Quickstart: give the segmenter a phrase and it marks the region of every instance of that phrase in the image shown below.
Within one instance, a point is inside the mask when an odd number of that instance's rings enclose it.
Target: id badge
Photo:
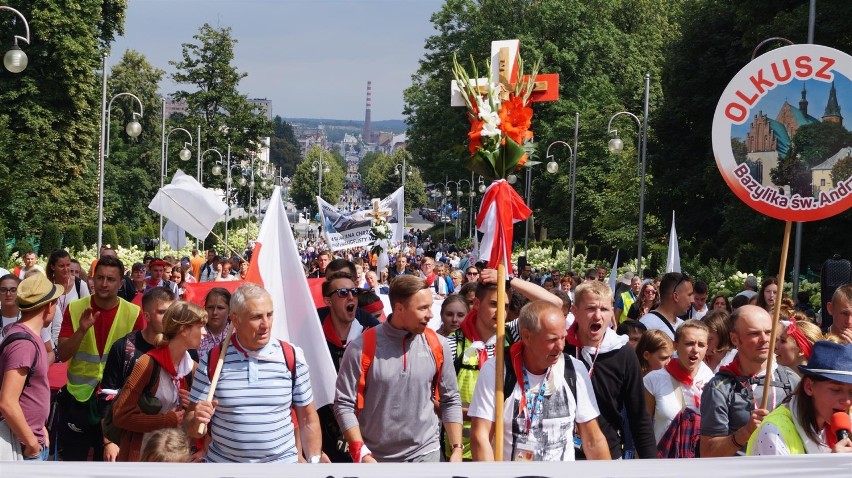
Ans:
[[[580,450],[582,449],[582,441],[580,436],[575,430],[575,432],[573,436],[573,442],[575,449]]]
[[[519,437],[516,443],[515,452],[513,459],[513,461],[520,462],[529,462],[536,461],[537,443],[534,436],[531,434]]]

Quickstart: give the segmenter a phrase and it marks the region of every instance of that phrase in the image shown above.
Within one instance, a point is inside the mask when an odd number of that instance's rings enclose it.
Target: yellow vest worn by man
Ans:
[[[109,351],[113,343],[133,330],[140,311],[138,306],[119,298],[119,303],[115,318],[109,332],[102,356],[97,347],[94,327],[90,327],[86,332],[74,356],[69,360],[67,376],[68,381],[66,386],[69,392],[78,402],[86,402],[90,398],[101,379]],[[78,330],[81,318],[84,311],[91,306],[91,295],[82,299],[74,301],[69,304],[69,312],[74,331]]]

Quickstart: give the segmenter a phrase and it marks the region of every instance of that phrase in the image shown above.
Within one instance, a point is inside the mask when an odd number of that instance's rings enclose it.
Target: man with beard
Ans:
[[[609,326],[613,320],[612,293],[605,283],[598,281],[585,281],[575,289],[575,301],[572,308],[576,321],[568,328],[566,353],[580,360],[588,370],[601,415],[598,419],[601,429],[608,442],[612,458],[622,457],[625,433],[622,409],[626,410],[627,423],[631,431],[636,452],[640,459],[656,458],[657,453],[651,420],[644,403],[644,389],[640,365],[633,349],[627,345],[629,337],[617,335]],[[576,450],[579,457],[583,450]]]
[[[340,369],[340,362],[349,343],[360,335],[364,330],[378,325],[379,321],[369,314],[358,314],[358,296],[361,292],[348,272],[338,271],[329,274],[322,286],[323,301],[328,306],[317,310],[327,345],[336,371]],[[351,462],[347,444],[334,417],[333,406],[330,404],[317,409],[323,436],[323,451],[332,462]]]

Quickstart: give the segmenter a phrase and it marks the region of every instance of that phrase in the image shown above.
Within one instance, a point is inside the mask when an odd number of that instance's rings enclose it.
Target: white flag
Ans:
[[[681,272],[681,268],[678,241],[675,224],[675,213],[673,210],[672,217],[672,223],[668,247],[667,257],[666,272]]]
[[[163,229],[163,238],[169,245],[173,249],[177,251],[186,246],[186,231],[171,220],[169,220],[165,225]]]
[[[608,283],[611,291],[615,292],[616,282],[617,271],[619,260],[619,250],[617,250],[614,262],[613,263]]]
[[[391,209],[391,215],[387,219],[392,228],[393,232],[391,242],[398,243],[404,241],[404,220],[405,216],[404,207],[404,190],[402,186],[382,201],[380,206]]]
[[[290,342],[302,349],[309,367],[314,402],[317,408],[332,403],[334,399],[336,374],[306,278],[300,260],[296,244],[280,195],[280,187],[276,186],[271,196],[267,212],[259,231],[246,281],[262,285],[271,294],[274,311],[272,330],[273,337]]]
[[[182,170],[177,170],[170,184],[161,188],[151,202],[148,207],[174,223],[199,240],[204,240],[209,234],[214,226],[223,216],[227,209],[226,204],[219,199],[213,191],[205,188],[193,177],[185,174]]]

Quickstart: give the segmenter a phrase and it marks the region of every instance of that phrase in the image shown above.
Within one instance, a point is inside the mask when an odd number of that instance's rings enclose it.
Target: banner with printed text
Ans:
[[[369,233],[372,221],[372,217],[369,213],[371,209],[365,208],[350,212],[340,209],[317,196],[317,202],[321,217],[323,232],[331,250],[336,251],[356,247],[366,247],[373,242]],[[392,194],[381,200],[380,207],[390,209],[390,215],[387,220],[393,232],[392,243],[397,243],[403,241],[404,231],[404,192],[402,186]]]

